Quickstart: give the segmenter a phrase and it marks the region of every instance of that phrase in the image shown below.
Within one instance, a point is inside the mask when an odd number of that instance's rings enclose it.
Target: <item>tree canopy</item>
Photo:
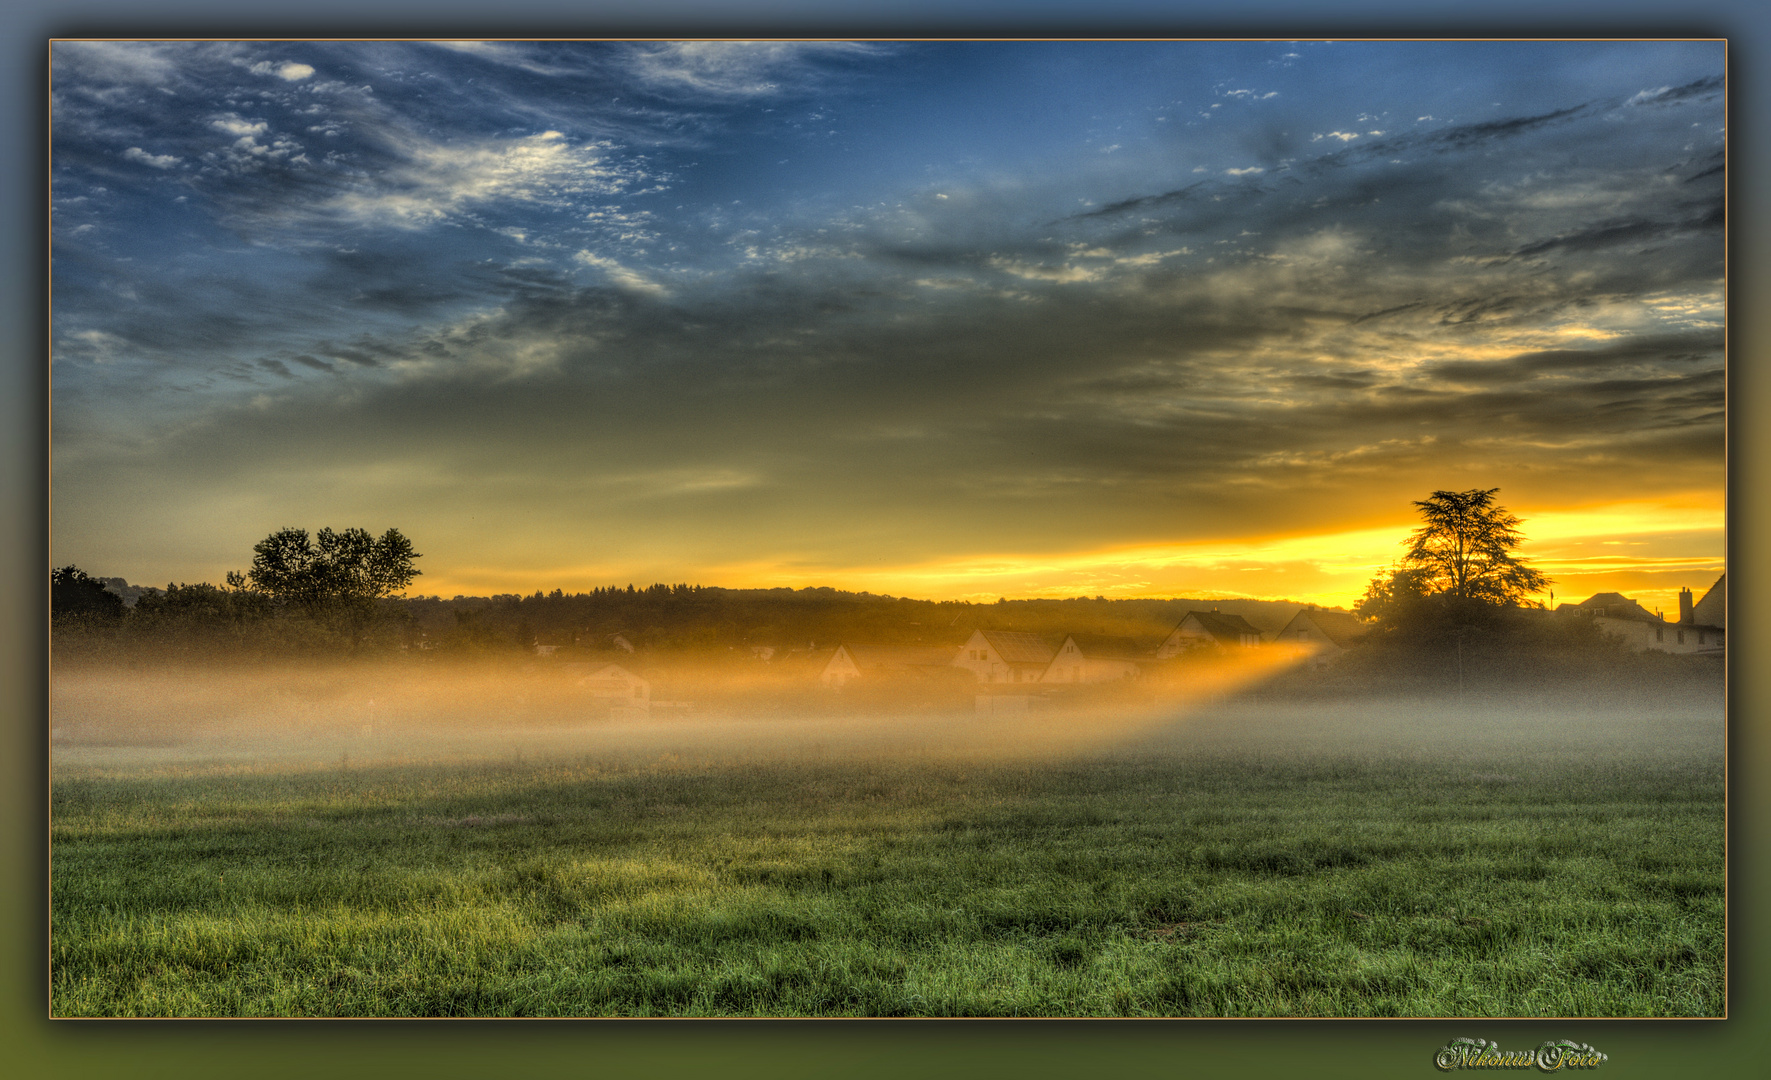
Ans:
[[[1519,530],[1520,519],[1496,503],[1498,488],[1463,491],[1435,491],[1428,499],[1414,502],[1425,523],[1406,540],[1407,550],[1393,571],[1374,579],[1354,611],[1389,625],[1444,616],[1443,603],[1449,601],[1468,618],[1478,609],[1519,606],[1530,595],[1547,589],[1551,580],[1513,553],[1525,537]]]
[[[390,529],[377,539],[359,527],[336,532],[324,527],[312,540],[305,529],[284,528],[254,546],[254,560],[245,576],[231,571],[226,580],[236,590],[248,585],[279,602],[311,609],[342,603],[361,603],[401,594],[419,573],[412,562],[421,556],[397,529]]]
[[[1428,499],[1414,502],[1426,523],[1411,535],[1402,564],[1416,573],[1421,592],[1500,605],[1516,605],[1530,595],[1547,589],[1550,579],[1512,553],[1525,538],[1517,527],[1521,520],[1494,501],[1498,488],[1458,492],[1437,490]]]
[[[51,609],[53,615],[108,619],[120,617],[125,611],[122,597],[107,589],[105,583],[73,565],[51,570]]]

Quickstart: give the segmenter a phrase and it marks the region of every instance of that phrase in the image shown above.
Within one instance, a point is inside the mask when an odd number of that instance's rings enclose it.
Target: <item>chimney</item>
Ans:
[[[1688,588],[1681,588],[1679,596],[1679,624],[1690,625],[1694,623],[1693,604],[1693,595]]]

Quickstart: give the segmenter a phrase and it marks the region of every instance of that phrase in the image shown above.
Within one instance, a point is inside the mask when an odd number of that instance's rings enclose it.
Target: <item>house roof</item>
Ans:
[[[1240,644],[1243,635],[1251,635],[1260,638],[1260,631],[1240,616],[1218,612],[1189,611],[1182,621],[1193,618],[1209,633],[1219,640]]]
[[[780,649],[770,661],[770,669],[777,672],[791,672],[812,669],[821,671],[827,668],[836,655],[836,646],[812,650]]]
[[[643,684],[649,684],[647,680],[630,672],[621,666],[611,663],[606,663],[596,667],[580,680],[580,685],[589,680],[623,679]]]
[[[1615,592],[1598,593],[1574,606],[1577,609],[1601,615],[1610,618],[1659,623],[1665,621],[1643,608],[1633,600]]]
[[[1052,643],[1038,635],[1030,633],[1003,631],[979,631],[991,648],[1004,662],[1048,664],[1057,653]]]
[[[1372,627],[1351,613],[1328,610],[1315,610],[1307,609],[1297,613],[1287,625],[1306,619],[1335,645],[1345,648],[1371,631]]]
[[[1692,616],[1695,624],[1720,628],[1726,628],[1726,577],[1725,572],[1693,607]]]
[[[1160,644],[1160,640],[1131,637],[1123,637],[1088,634],[1070,634],[1065,642],[1074,642],[1084,657],[1095,659],[1112,659],[1146,661],[1153,659],[1155,650]]]

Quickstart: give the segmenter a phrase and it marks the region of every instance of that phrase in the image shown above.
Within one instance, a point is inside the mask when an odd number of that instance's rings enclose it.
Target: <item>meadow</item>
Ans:
[[[1269,703],[1230,700],[1144,716],[748,718],[488,727],[385,718],[372,729],[210,728],[177,738],[65,738],[55,746],[52,791],[51,1012],[57,1016],[695,1017],[1719,1016],[1724,1014],[1724,763],[1721,710],[1707,706],[1640,712],[1508,702]],[[79,712],[81,690],[63,690],[63,712]]]

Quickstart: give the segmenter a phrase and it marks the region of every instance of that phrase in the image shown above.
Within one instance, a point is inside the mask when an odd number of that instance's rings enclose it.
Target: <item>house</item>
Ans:
[[[1167,659],[1195,649],[1217,646],[1236,647],[1255,647],[1261,643],[1261,632],[1240,616],[1225,614],[1215,609],[1209,612],[1190,611],[1160,644],[1154,653],[1158,659]]]
[[[1157,640],[1073,634],[1067,636],[1038,680],[1045,683],[1089,684],[1135,678],[1156,660]]]
[[[1597,594],[1578,604],[1560,604],[1556,614],[1590,617],[1602,631],[1639,651],[1649,650],[1685,654],[1723,655],[1725,650],[1725,628],[1696,621],[1697,605],[1691,603],[1689,590],[1681,590],[1681,621],[1670,624],[1658,613],[1648,611],[1629,598],[1615,592]],[[1710,605],[1705,611],[1706,616],[1725,619],[1724,576],[1706,594],[1702,602]]]
[[[951,666],[971,671],[979,683],[1038,683],[1056,655],[1056,650],[1051,642],[1039,635],[1020,632],[975,630],[951,661]]]
[[[1680,622],[1674,632],[1681,645],[1695,642],[1694,652],[1707,655],[1725,655],[1726,628],[1726,575],[1724,572],[1697,603],[1692,603],[1690,589],[1680,589]]]
[[[605,663],[596,667],[576,683],[578,687],[587,691],[595,703],[610,708],[612,716],[631,718],[642,718],[649,714],[651,686],[647,680],[613,663]]]
[[[1371,631],[1372,627],[1350,613],[1312,608],[1299,611],[1274,635],[1273,643],[1296,649],[1309,656],[1311,667],[1323,668]]]
[[[1662,651],[1674,651],[1663,648],[1668,642],[1668,625],[1660,615],[1643,608],[1633,600],[1615,592],[1599,593],[1576,604],[1559,604],[1556,609],[1557,614],[1590,618],[1604,633],[1621,640],[1634,649],[1643,650],[1660,647]]]
[[[858,679],[907,678],[927,677],[947,672],[951,668],[955,652],[952,646],[899,645],[853,643],[841,643],[820,670],[819,681],[827,686],[841,687],[850,681]]]
[[[1689,590],[1681,590],[1681,623],[1710,627],[1725,631],[1726,623],[1726,574],[1724,573],[1688,611],[1686,605],[1690,595]]]

